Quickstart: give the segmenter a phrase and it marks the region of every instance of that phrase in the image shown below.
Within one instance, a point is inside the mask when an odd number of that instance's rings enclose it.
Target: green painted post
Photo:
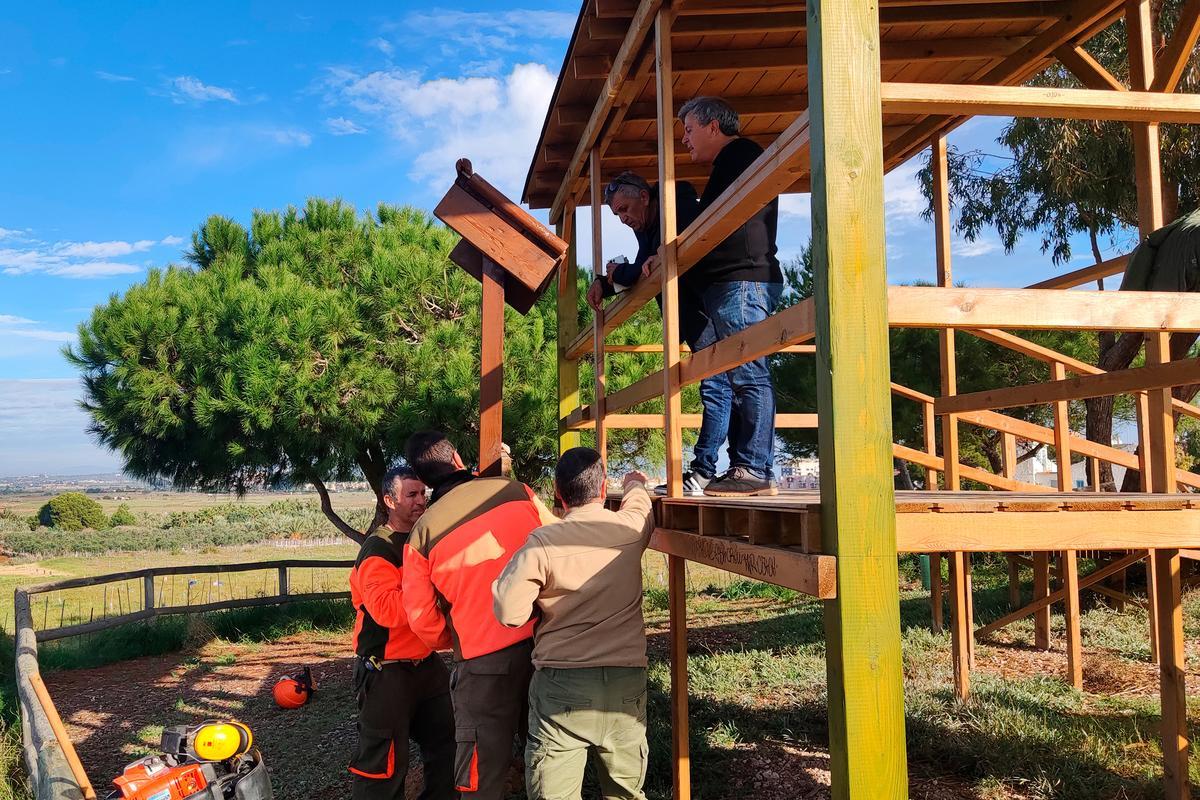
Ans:
[[[929,554],[920,554],[918,558],[919,562],[920,581],[923,590],[931,590],[931,566]]]
[[[908,797],[902,681],[890,407],[881,127],[878,7],[867,0],[812,0],[807,7],[812,169],[812,235],[815,283],[822,533],[825,552],[837,556],[837,599],[825,604],[832,793],[834,800],[902,800]]]

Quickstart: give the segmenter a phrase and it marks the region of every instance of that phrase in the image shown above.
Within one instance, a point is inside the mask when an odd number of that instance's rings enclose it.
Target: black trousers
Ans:
[[[438,654],[433,654],[418,664],[404,663],[389,664],[376,671],[368,670],[361,659],[356,661],[354,677],[358,708],[358,746],[350,765],[353,774],[352,795],[353,800],[403,800],[408,766],[410,737],[420,746],[424,771],[424,786],[419,800],[457,800],[453,777],[455,745],[453,712],[449,694],[449,673]]]
[[[533,671],[531,659],[532,640],[527,640],[496,652],[456,663],[451,683],[455,720],[455,737],[457,745],[454,767],[455,787],[463,793],[463,800],[503,800],[510,767],[513,763],[514,737],[519,735],[523,741],[528,731],[528,689]]]

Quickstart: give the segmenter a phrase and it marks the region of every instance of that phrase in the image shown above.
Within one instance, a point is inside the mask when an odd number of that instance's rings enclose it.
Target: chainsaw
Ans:
[[[259,751],[253,748],[253,737],[248,727],[237,721],[212,721],[193,726],[165,727],[160,742],[161,755],[151,755],[130,763],[113,782],[116,787],[106,800],[273,800],[269,776]]]

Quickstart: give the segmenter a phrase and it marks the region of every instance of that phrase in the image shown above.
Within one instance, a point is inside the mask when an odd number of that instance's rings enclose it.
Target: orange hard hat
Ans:
[[[285,676],[275,683],[272,691],[275,701],[279,707],[287,709],[299,708],[307,703],[316,688],[311,676],[310,669],[306,667],[300,676]]]

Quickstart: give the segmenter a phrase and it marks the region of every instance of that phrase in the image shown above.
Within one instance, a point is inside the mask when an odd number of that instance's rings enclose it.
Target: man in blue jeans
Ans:
[[[632,229],[638,244],[638,250],[633,262],[626,264],[609,263],[605,274],[598,273],[587,294],[587,302],[598,311],[604,298],[618,293],[649,274],[650,266],[656,262],[661,240],[661,228],[658,213],[658,188],[633,172],[623,172],[604,188],[604,201],[621,222]],[[720,374],[700,381],[699,391],[703,407],[702,424],[694,447],[691,468],[684,474],[683,489],[686,495],[702,495],[705,485],[715,476],[719,448],[726,439],[730,423],[733,389],[727,374]],[[713,324],[704,311],[702,296],[689,270],[679,281],[679,310],[681,339],[695,352],[714,344],[718,338]],[[677,228],[682,232],[698,215],[698,201],[694,187],[686,181],[676,181]],[[665,484],[655,488],[659,494],[665,494]],[[658,300],[661,309],[661,294]]]
[[[778,199],[773,200],[717,246],[685,274],[701,296],[703,310],[711,321],[717,342],[768,318],[782,296],[782,274],[777,256]],[[765,356],[725,372],[731,392],[729,431],[730,469],[726,474],[706,484],[704,494],[716,496],[777,495],[773,477],[775,393]],[[690,152],[693,162],[712,164],[711,175],[698,204],[701,212],[711,206],[764,151],[756,142],[739,136],[740,124],[737,112],[722,99],[698,96],[684,104],[678,113],[684,128],[683,144]]]

